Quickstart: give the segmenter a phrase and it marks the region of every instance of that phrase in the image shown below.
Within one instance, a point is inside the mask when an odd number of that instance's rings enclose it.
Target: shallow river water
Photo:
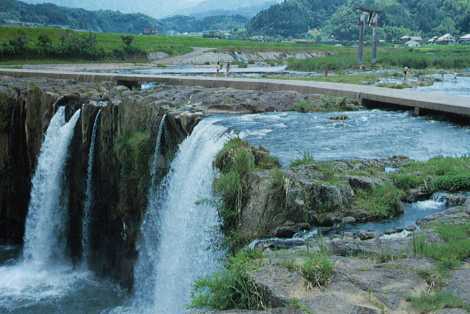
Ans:
[[[457,126],[448,122],[435,121],[424,117],[414,117],[408,112],[374,110],[343,113],[278,113],[228,116],[219,122],[252,144],[263,146],[279,158],[282,164],[286,165],[308,153],[318,160],[365,158],[369,159],[390,157],[400,155],[419,160],[424,160],[437,156],[460,156],[470,153],[470,128]],[[345,121],[334,121],[330,118],[345,114],[350,118]]]

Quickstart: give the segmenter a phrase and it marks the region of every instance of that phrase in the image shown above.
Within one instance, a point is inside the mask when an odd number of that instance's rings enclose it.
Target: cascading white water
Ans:
[[[46,133],[38,159],[36,170],[32,180],[32,189],[25,230],[23,256],[25,261],[37,264],[46,264],[51,261],[59,261],[64,258],[66,241],[64,231],[66,212],[60,201],[63,187],[63,181],[65,165],[75,126],[80,116],[80,109],[73,115],[69,122],[65,122],[65,108],[60,106],[52,119]]]
[[[90,249],[90,219],[91,215],[90,211],[93,203],[93,175],[95,155],[95,147],[98,125],[101,113],[101,110],[99,110],[95,118],[93,126],[92,134],[89,151],[88,158],[87,173],[86,184],[86,188],[83,212],[82,225],[82,260],[85,266],[88,266],[88,261]]]
[[[222,149],[227,137],[225,135],[226,129],[209,119],[201,122],[181,145],[169,173],[158,190],[154,187],[149,196],[148,213],[143,228],[139,259],[135,275],[136,293],[132,310],[139,308],[138,312],[177,314],[183,313],[190,299],[193,282],[197,279],[209,275],[219,267],[223,254],[215,244],[220,238],[218,213],[209,200],[213,198],[212,185],[215,174],[213,162],[218,151]]]
[[[148,200],[147,209],[141,229],[141,237],[138,246],[139,255],[138,262],[135,267],[134,275],[135,291],[134,304],[139,305],[148,304],[152,302],[152,298],[148,291],[152,291],[155,287],[154,268],[154,262],[156,259],[154,247],[158,241],[158,230],[156,218],[156,214],[158,210],[159,189],[158,180],[160,174],[158,170],[161,148],[161,144],[166,118],[165,114],[160,122],[158,133],[156,139],[154,151],[150,166],[150,183],[148,193]]]

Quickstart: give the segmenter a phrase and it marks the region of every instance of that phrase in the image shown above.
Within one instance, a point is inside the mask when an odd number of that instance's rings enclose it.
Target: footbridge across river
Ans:
[[[399,90],[372,86],[293,80],[259,79],[206,77],[192,76],[175,76],[107,73],[83,72],[73,72],[49,70],[4,69],[0,69],[0,76],[24,77],[62,79],[66,79],[82,81],[116,81],[125,85],[133,85],[148,82],[167,83],[165,84],[198,86],[211,88],[222,87],[246,90],[277,91],[285,90],[303,93],[314,93],[357,98],[363,105],[380,106],[392,106],[409,108],[417,114],[428,112],[442,113],[462,119],[470,123],[470,97],[453,96],[438,92],[430,92],[426,93],[409,90]]]

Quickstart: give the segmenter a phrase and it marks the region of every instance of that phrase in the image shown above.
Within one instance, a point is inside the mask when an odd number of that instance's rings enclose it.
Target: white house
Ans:
[[[437,38],[435,42],[439,44],[447,44],[454,43],[455,41],[455,37],[448,33],[438,38]]]
[[[405,45],[409,48],[417,48],[421,46],[421,43],[417,41],[413,40],[410,40],[405,43]]]
[[[459,42],[462,43],[470,44],[470,34],[465,34],[467,35],[462,36],[459,38]]]

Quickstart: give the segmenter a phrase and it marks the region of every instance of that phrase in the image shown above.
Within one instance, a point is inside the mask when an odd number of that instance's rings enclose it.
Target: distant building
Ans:
[[[409,48],[417,48],[421,46],[421,43],[417,41],[413,40],[410,40],[405,43],[405,45]]]
[[[459,38],[459,42],[465,44],[470,44],[470,34],[465,34],[467,35],[462,36]]]
[[[448,33],[449,34],[442,35],[444,36],[438,37],[435,41],[435,43],[442,44],[448,44],[455,43],[455,37]]]
[[[401,42],[406,44],[407,43],[411,41],[414,42],[416,42],[420,44],[423,42],[423,38],[420,36],[415,36],[405,35],[407,36],[402,36],[400,39]]]
[[[156,27],[145,27],[143,31],[143,35],[153,35],[158,34],[158,31]]]
[[[434,36],[428,40],[429,45],[430,44],[435,43],[438,38],[437,36]]]

